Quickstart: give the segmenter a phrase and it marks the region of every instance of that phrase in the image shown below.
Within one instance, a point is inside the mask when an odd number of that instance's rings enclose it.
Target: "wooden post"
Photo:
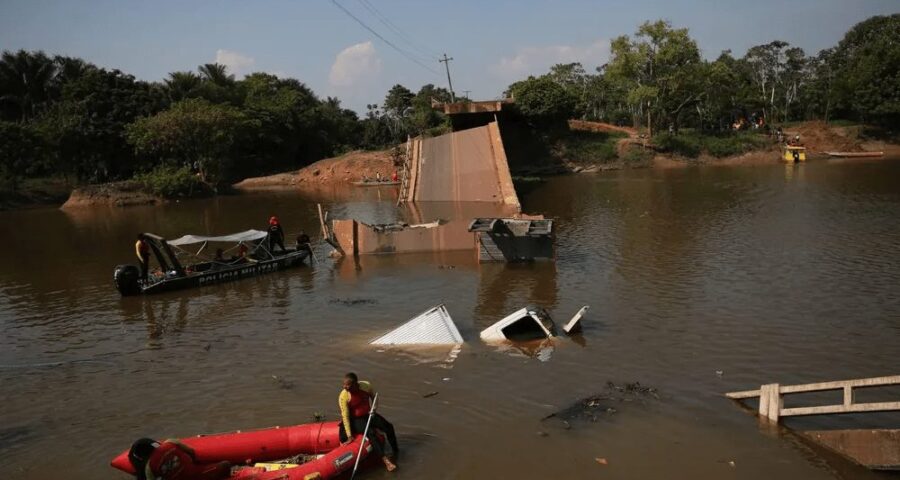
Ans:
[[[846,385],[843,390],[843,394],[844,398],[843,401],[843,405],[847,407],[851,406],[853,403],[853,395],[852,386]]]
[[[759,415],[766,418],[773,423],[778,423],[782,404],[780,392],[780,385],[776,383],[770,384],[762,385],[760,389],[760,408]]]

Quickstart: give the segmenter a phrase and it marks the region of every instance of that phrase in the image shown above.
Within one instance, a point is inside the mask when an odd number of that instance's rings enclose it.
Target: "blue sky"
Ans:
[[[258,70],[301,79],[321,96],[337,95],[347,106],[363,112],[367,103],[380,103],[390,85],[400,83],[415,91],[426,82],[446,86],[446,78],[436,56],[446,51],[454,59],[450,64],[454,88],[459,93],[468,89],[473,99],[496,99],[508,84],[529,74],[542,74],[554,63],[580,61],[589,69],[606,62],[610,38],[633,33],[644,20],[667,19],[677,27],[687,27],[707,57],[712,58],[726,48],[741,56],[748,47],[780,38],[813,53],[836,44],[851,26],[873,15],[900,13],[899,0],[723,0],[533,1],[521,0],[434,2],[406,0],[336,0],[370,27],[428,67],[420,66],[395,50],[354,21],[329,0],[94,0],[0,0],[0,50],[37,49],[84,58],[101,66],[120,69],[144,80],[162,80],[170,71],[195,69],[199,64],[216,61],[229,65],[238,76]],[[385,26],[372,7],[390,22]]]

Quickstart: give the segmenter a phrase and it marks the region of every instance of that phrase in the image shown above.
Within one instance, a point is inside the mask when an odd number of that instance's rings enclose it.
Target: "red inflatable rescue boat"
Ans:
[[[363,436],[358,434],[348,445],[340,445],[340,422],[324,422],[285,427],[276,427],[267,429],[198,436],[178,439],[184,444],[192,448],[195,454],[192,460],[186,453],[179,460],[182,464],[172,477],[179,480],[188,480],[196,475],[188,472],[198,472],[211,469],[220,462],[227,461],[233,465],[230,476],[223,477],[232,480],[290,480],[331,479],[353,469]],[[111,461],[111,466],[132,475],[136,473],[125,450]],[[361,455],[360,466],[364,464],[373,448],[368,441]],[[277,463],[303,455],[311,460],[302,463]]]

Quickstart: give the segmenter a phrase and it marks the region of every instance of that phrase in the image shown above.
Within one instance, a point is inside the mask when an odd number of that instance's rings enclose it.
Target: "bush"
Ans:
[[[696,158],[701,152],[701,142],[696,136],[684,134],[678,135],[667,133],[662,133],[657,135],[653,138],[653,142],[661,152],[672,153],[690,158]]]
[[[712,156],[719,158],[741,154],[764,146],[767,143],[765,139],[753,134],[738,134],[738,135],[719,137],[706,137],[703,142],[705,150]]]
[[[638,165],[642,165],[650,161],[653,157],[652,151],[639,146],[631,146],[623,153],[622,159],[624,163],[633,166]]]
[[[704,151],[713,156],[719,158],[737,155],[766,146],[768,142],[765,138],[757,134],[747,133],[729,134],[721,136],[704,136],[693,133],[686,133],[676,134],[662,133],[654,137],[654,143],[660,151],[676,154],[690,158],[695,158]]]
[[[198,176],[192,173],[188,167],[179,168],[168,166],[159,166],[149,172],[143,173],[135,176],[135,180],[139,182],[145,189],[154,194],[167,198],[192,196],[200,193],[204,193],[208,190],[206,184],[203,183]]]
[[[623,138],[625,134],[598,132],[570,131],[557,143],[557,148],[562,156],[570,161],[578,163],[607,163],[617,158],[616,144],[619,138]]]

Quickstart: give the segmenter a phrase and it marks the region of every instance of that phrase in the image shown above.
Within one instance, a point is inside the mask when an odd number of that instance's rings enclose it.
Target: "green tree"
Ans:
[[[677,127],[682,112],[699,101],[703,92],[699,85],[701,64],[699,49],[695,41],[689,37],[688,29],[674,29],[669,22],[661,21],[646,22],[640,26],[633,40],[625,35],[613,40],[611,46],[611,58],[606,71],[611,80],[627,89],[627,102],[638,107],[638,113],[644,117],[652,135],[653,125],[673,124]]]
[[[213,104],[203,99],[188,99],[175,104],[169,109],[149,117],[142,118],[127,127],[127,138],[139,154],[148,156],[160,163],[176,166],[198,162],[207,182],[218,183],[227,180],[232,161],[236,160],[233,155],[235,145],[253,128],[258,126],[247,120],[246,116],[233,106]]]
[[[53,95],[54,80],[59,66],[42,51],[32,52],[20,50],[16,52],[4,51],[0,57],[0,115],[4,118],[14,120],[27,120],[39,114],[49,103]]]
[[[0,121],[0,180],[7,184],[13,191],[17,190],[20,180],[36,168],[40,169],[43,162],[44,150],[44,143],[42,138],[30,128],[17,122]]]
[[[517,82],[509,86],[508,94],[514,98],[518,109],[534,123],[547,126],[561,123],[571,117],[577,100],[562,86],[548,76],[533,77]]]
[[[202,78],[193,72],[184,71],[182,72],[171,72],[168,78],[164,81],[169,99],[172,103],[191,98],[196,98],[200,95],[200,91],[202,83]]]
[[[849,31],[836,47],[830,62],[833,66],[835,94],[841,105],[849,113],[859,119],[894,126],[900,125],[900,13],[888,16],[875,16],[856,25]]]

